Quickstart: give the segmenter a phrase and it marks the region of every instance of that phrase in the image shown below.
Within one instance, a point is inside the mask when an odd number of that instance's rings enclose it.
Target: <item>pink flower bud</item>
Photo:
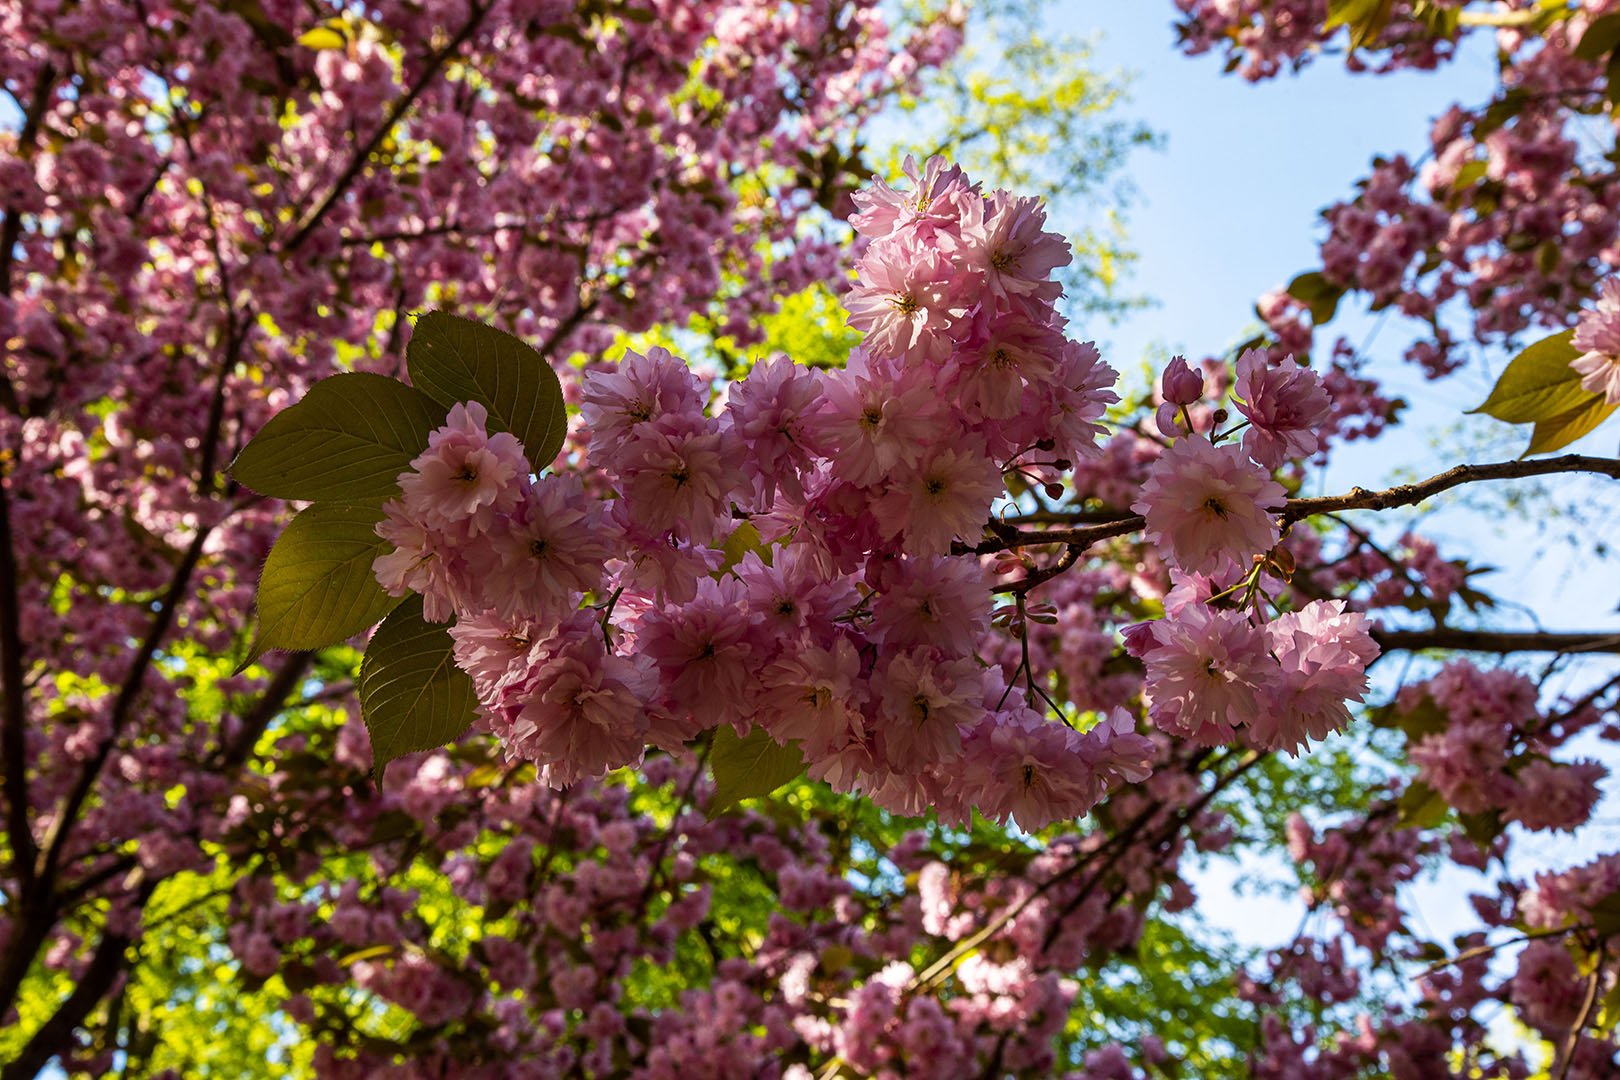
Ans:
[[[1176,356],[1165,369],[1161,383],[1165,402],[1180,405],[1189,405],[1200,401],[1204,395],[1204,380],[1201,374],[1193,370],[1183,357]]]

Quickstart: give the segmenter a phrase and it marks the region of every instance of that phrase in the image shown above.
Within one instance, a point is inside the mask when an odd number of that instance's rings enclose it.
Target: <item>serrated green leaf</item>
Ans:
[[[236,480],[253,491],[276,498],[313,501],[332,500],[355,501],[386,498],[396,493],[398,476],[427,445],[429,432],[443,423],[447,411],[424,394],[392,378],[368,373],[343,373],[316,382],[301,400],[272,417],[236,458],[229,469]]]
[[[722,724],[716,730],[709,764],[717,788],[707,807],[710,820],[743,799],[766,795],[802,774],[805,767],[797,742],[781,747],[761,728],[755,728],[745,737],[738,737],[730,724]]]
[[[522,340],[489,326],[444,312],[430,312],[417,319],[407,350],[407,365],[414,385],[447,408],[459,402],[478,401],[488,410],[490,429],[508,431],[522,442],[532,468],[538,471],[549,465],[561,449],[568,425],[558,377],[544,358]]]
[[[1441,795],[1426,783],[1420,780],[1414,781],[1397,802],[1398,815],[1396,828],[1435,828],[1445,820],[1450,808]]]
[[[1597,61],[1613,51],[1620,42],[1620,14],[1609,14],[1593,20],[1588,26],[1572,53],[1576,58],[1589,61]]]
[[[1514,357],[1497,381],[1486,401],[1470,412],[1486,414],[1509,423],[1524,423],[1540,421],[1559,415],[1580,404],[1591,394],[1580,387],[1581,375],[1570,366],[1570,361],[1581,355],[1572,344],[1573,331],[1565,331],[1532,344]]]
[[[361,664],[358,687],[362,716],[371,738],[374,777],[380,782],[385,764],[407,753],[442,747],[466,732],[474,717],[476,698],[471,678],[453,663],[452,640],[446,627],[425,622],[421,597],[411,597],[394,609],[373,636]]]
[[[1550,419],[1537,422],[1533,428],[1531,442],[1522,457],[1551,452],[1567,446],[1596,428],[1620,406],[1606,403],[1602,394],[1591,393],[1583,404]]]
[[[372,627],[400,603],[383,590],[372,571],[373,561],[392,547],[373,530],[382,515],[377,503],[319,503],[306,508],[292,520],[276,541],[262,570],[257,593],[258,626],[245,666],[269,649],[312,650],[341,642]]]

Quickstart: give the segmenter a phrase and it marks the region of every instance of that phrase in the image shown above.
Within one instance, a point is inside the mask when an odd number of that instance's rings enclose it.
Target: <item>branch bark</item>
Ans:
[[[1412,651],[1435,648],[1498,654],[1523,652],[1620,654],[1620,632],[1504,632],[1437,627],[1425,630],[1372,630],[1372,636],[1383,651]]]
[[[1620,479],[1620,459],[1599,458],[1583,455],[1565,455],[1556,458],[1512,461],[1479,465],[1461,465],[1425,480],[1376,492],[1357,487],[1342,495],[1288,500],[1277,515],[1285,525],[1318,514],[1357,509],[1385,510],[1419,503],[1432,496],[1461,485],[1488,480],[1515,479],[1566,473],[1588,473]],[[996,536],[975,546],[957,545],[953,550],[960,554],[991,554],[999,551],[1046,544],[1090,544],[1141,530],[1145,520],[1136,514],[1077,528],[1024,531],[1006,528],[998,522],[993,526]]]

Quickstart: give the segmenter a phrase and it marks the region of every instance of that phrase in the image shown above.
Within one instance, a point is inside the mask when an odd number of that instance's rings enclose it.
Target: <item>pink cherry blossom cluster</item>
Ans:
[[[1603,61],[1575,55],[1592,24],[1617,10],[1613,0],[1591,0],[1539,26],[1510,14],[1496,37],[1504,59],[1497,96],[1476,108],[1454,106],[1434,120],[1429,150],[1418,163],[1399,153],[1377,158],[1355,196],[1323,210],[1330,229],[1321,246],[1320,276],[1331,287],[1365,292],[1376,310],[1391,308],[1414,320],[1417,335],[1404,354],[1432,379],[1461,368],[1466,357],[1454,329],[1461,320],[1478,343],[1512,342],[1533,326],[1560,328],[1575,322],[1581,305],[1616,268],[1620,221],[1613,173],[1584,149],[1582,114],[1603,111],[1608,81]],[[1325,3],[1237,6],[1177,0],[1189,19],[1183,26],[1184,46],[1193,52],[1224,44],[1252,78],[1276,74],[1278,56],[1304,60],[1327,35],[1320,29]],[[1391,21],[1373,47],[1387,67],[1430,67],[1453,56],[1452,41],[1412,20],[1409,4],[1396,3]],[[1310,350],[1309,295],[1294,299],[1279,291],[1261,299],[1258,310],[1276,341],[1272,351],[1301,355]],[[1616,381],[1603,349],[1589,347],[1598,324],[1586,317],[1586,388],[1607,393]],[[1337,354],[1353,359],[1353,350],[1341,338],[1333,366],[1356,374]],[[1354,399],[1336,393],[1336,407],[1348,407]]]
[[[1320,445],[1318,431],[1331,406],[1319,376],[1288,359],[1273,368],[1261,351],[1249,350],[1238,359],[1231,401],[1245,419],[1242,443],[1228,441],[1233,432],[1198,433],[1188,410],[1205,396],[1205,380],[1178,357],[1164,370],[1157,427],[1178,437],[1153,465],[1134,509],[1144,516],[1146,537],[1170,563],[1175,587],[1164,600],[1164,617],[1125,629],[1126,648],[1145,663],[1149,718],[1166,731],[1210,745],[1232,742],[1240,726],[1253,745],[1297,753],[1307,741],[1344,728],[1350,720],[1346,700],[1361,700],[1367,688],[1364,667],[1378,654],[1365,618],[1340,600],[1317,600],[1267,621],[1265,596],[1283,583],[1264,572],[1282,534],[1276,512],[1283,507],[1284,489],[1270,474],[1286,461],[1316,453]]]
[[[1404,689],[1396,703],[1408,711],[1424,707],[1425,697],[1444,713],[1444,722],[1438,730],[1421,735],[1407,751],[1421,778],[1452,807],[1465,814],[1489,813],[1530,830],[1572,830],[1588,822],[1600,796],[1599,784],[1609,770],[1594,759],[1557,762],[1548,755],[1597,721],[1596,714],[1586,709],[1562,716],[1547,715],[1538,705],[1535,684],[1523,674],[1506,669],[1481,670],[1465,662],[1453,662],[1431,679]]]
[[[612,497],[591,499],[578,476],[532,476],[515,439],[487,433],[477,404],[459,405],[406,474],[378,532],[395,546],[375,563],[380,582],[393,593],[422,592],[430,619],[454,618],[457,662],[474,677],[486,725],[559,786],[638,762],[648,743],[671,750],[720,723],[745,734],[756,726],[803,753],[812,776],[910,814],[929,806],[962,820],[972,807],[1032,829],[1086,812],[1110,787],[1147,776],[1148,745],[1123,712],[1081,731],[1048,721],[1020,688],[973,657],[991,610],[990,582],[976,559],[951,556],[953,543],[976,540],[1015,468],[1051,478],[1094,445],[1114,374],[1091,347],[1065,338],[1052,271],[1070,260],[1066,242],[1044,229],[1039,201],[983,191],[936,158],[919,170],[908,162],[909,192],[879,184],[858,196],[855,224],[868,239],[847,305],[866,338],[845,369],[825,375],[782,356],[757,364],[710,416],[709,390],[680,359],[659,348],[586,375],[581,398],[587,463]],[[1287,398],[1256,381],[1255,404],[1277,431],[1295,422]],[[754,547],[728,559],[717,544],[744,539]]]

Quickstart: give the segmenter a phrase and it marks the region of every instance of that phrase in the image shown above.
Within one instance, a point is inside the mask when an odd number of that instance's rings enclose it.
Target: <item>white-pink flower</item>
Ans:
[[[1332,401],[1318,374],[1300,366],[1289,356],[1277,367],[1269,366],[1264,350],[1246,350],[1237,362],[1233,401],[1236,407],[1251,423],[1244,433],[1243,446],[1255,461],[1266,468],[1278,468],[1287,460],[1309,457],[1321,447],[1321,433],[1331,417]]]
[[[1128,652],[1143,660],[1146,668],[1145,695],[1149,701],[1149,719],[1163,730],[1210,746],[1230,742],[1236,728],[1250,722],[1259,714],[1266,687],[1280,675],[1278,663],[1268,654],[1265,634],[1242,614],[1191,604],[1175,615],[1132,627],[1125,635]]]
[[[889,490],[873,504],[872,510],[886,539],[897,540],[905,553],[920,556],[949,554],[953,538],[977,536],[988,519],[991,503],[1006,490],[999,467],[980,448],[969,444],[958,446],[935,446],[918,462],[892,478]]]
[[[1350,717],[1347,700],[1361,701],[1368,687],[1364,669],[1380,652],[1368,632],[1368,620],[1363,614],[1348,611],[1344,600],[1312,602],[1299,611],[1283,614],[1265,627],[1270,649],[1281,665],[1281,673],[1265,685],[1265,706],[1250,722],[1247,735],[1255,745],[1297,754],[1309,739],[1320,739],[1349,725]]]
[[[943,764],[960,756],[963,732],[969,730],[984,716],[982,679],[977,661],[967,658],[950,661],[925,647],[893,655],[874,672],[872,682],[879,706],[876,745],[890,770],[910,774],[930,766]]]
[[[578,476],[544,476],[534,484],[528,496],[490,537],[491,548],[498,561],[489,568],[482,582],[484,603],[504,617],[560,618],[578,604],[581,594],[600,585],[605,564],[619,550],[619,529],[607,518],[602,500],[588,497]]]
[[[1177,440],[1154,464],[1139,500],[1131,508],[1145,517],[1147,538],[1163,548],[1170,562],[1187,571],[1217,574],[1231,565],[1246,566],[1251,555],[1269,550],[1281,536],[1274,512],[1284,505],[1285,490],[1252,462],[1235,443],[1214,447],[1206,437],[1194,435]]]
[[[844,370],[834,373],[826,380],[818,425],[829,452],[833,474],[861,487],[875,484],[900,465],[916,462],[924,447],[936,441],[949,422],[942,417],[937,389],[921,369],[898,370],[891,364],[876,359],[866,349],[856,348]]]
[[[504,431],[491,436],[486,433],[487,410],[478,402],[454,404],[444,425],[430,433],[428,447],[411,462],[411,471],[401,474],[399,481],[406,516],[435,530],[459,526],[468,536],[476,536],[488,530],[499,515],[509,512],[521,499],[530,468],[518,439]]]
[[[1011,295],[1038,297],[1049,302],[1062,294],[1061,286],[1049,279],[1054,270],[1073,261],[1070,246],[1061,235],[1044,230],[1045,210],[1039,197],[1015,197],[1004,191],[996,191],[986,199],[980,224],[964,229],[962,261],[982,274],[986,290],[994,297],[1004,300]]]
[[[1600,296],[1594,308],[1581,314],[1571,342],[1583,355],[1571,361],[1571,366],[1583,376],[1582,388],[1590,392],[1603,394],[1607,404],[1620,404],[1620,275],[1606,279],[1601,285]]]

